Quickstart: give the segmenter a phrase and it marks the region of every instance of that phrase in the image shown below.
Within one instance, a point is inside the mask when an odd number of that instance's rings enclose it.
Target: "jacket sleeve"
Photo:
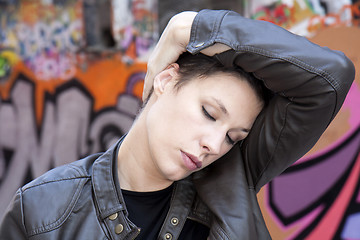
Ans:
[[[19,189],[16,194],[14,198],[10,204],[6,212],[1,221],[0,226],[0,240],[18,240],[27,239],[26,235],[26,231],[24,225],[23,219],[22,202],[22,194],[20,189]]]
[[[264,185],[305,154],[316,142],[339,110],[354,79],[355,71],[353,64],[343,53],[319,46],[309,41],[305,38],[291,33],[286,30],[271,23],[244,18],[232,11],[224,11],[202,10],[196,17],[193,23],[190,42],[186,49],[194,54],[215,43],[223,43],[234,49],[215,56],[225,65],[231,65],[235,64],[264,82],[265,86],[275,94],[268,105],[257,118],[250,133],[241,148],[247,180],[250,188],[254,188],[256,192]]]

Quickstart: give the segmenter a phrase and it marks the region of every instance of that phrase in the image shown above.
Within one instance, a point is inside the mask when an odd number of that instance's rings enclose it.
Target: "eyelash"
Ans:
[[[216,119],[210,115],[207,111],[204,106],[202,106],[202,110],[204,114],[209,120],[216,121]]]
[[[202,110],[204,115],[205,115],[205,117],[212,121],[216,121],[216,119],[209,114],[207,110],[206,110],[204,106],[202,106]],[[233,145],[235,144],[235,141],[232,140],[228,134],[226,134],[226,142],[227,140],[228,144]]]

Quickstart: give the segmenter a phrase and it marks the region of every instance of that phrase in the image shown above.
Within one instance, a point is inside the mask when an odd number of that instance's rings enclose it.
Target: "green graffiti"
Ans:
[[[8,77],[10,73],[11,68],[7,59],[3,57],[0,56],[0,79],[3,79]]]

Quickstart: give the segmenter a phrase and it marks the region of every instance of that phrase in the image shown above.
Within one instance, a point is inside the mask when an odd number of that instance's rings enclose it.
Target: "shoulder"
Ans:
[[[101,155],[99,154],[95,154],[87,157],[83,159],[61,166],[55,168],[50,170],[44,174],[22,187],[22,191],[23,193],[32,191],[37,188],[48,187],[53,184],[60,183],[65,183],[66,181],[79,179],[86,178],[91,178],[91,171],[92,165],[96,159]]]
[[[92,165],[99,155],[100,154],[96,154],[69,164],[55,168],[42,175],[20,189],[17,194],[20,199],[25,226],[30,236],[36,234],[46,231],[49,231],[56,228],[66,220],[70,214],[80,196],[85,185],[91,184],[91,171]]]

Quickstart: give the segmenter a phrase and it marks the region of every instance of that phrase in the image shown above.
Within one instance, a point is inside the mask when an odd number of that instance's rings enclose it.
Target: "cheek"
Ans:
[[[177,108],[179,110],[173,114],[177,116],[176,117],[175,121],[179,131],[189,136],[196,136],[202,133],[206,127],[208,123],[206,119],[202,116],[201,108],[202,107],[195,103],[191,104],[190,105],[190,100],[189,102],[185,101],[185,102],[179,104]]]
[[[153,134],[157,135],[157,138],[168,139],[168,141],[172,141],[171,139],[178,141],[184,139],[185,136],[188,137],[196,131],[202,123],[200,117],[201,116],[196,115],[195,104],[190,104],[187,100],[180,97],[176,98],[167,97],[158,100],[151,108],[148,113],[147,120],[147,129],[149,134]]]
[[[217,161],[227,153],[232,147],[233,146],[231,146],[226,143],[224,143],[221,150],[219,155],[215,156],[214,155],[210,155],[205,159],[205,163],[204,167],[209,165],[216,161]]]

